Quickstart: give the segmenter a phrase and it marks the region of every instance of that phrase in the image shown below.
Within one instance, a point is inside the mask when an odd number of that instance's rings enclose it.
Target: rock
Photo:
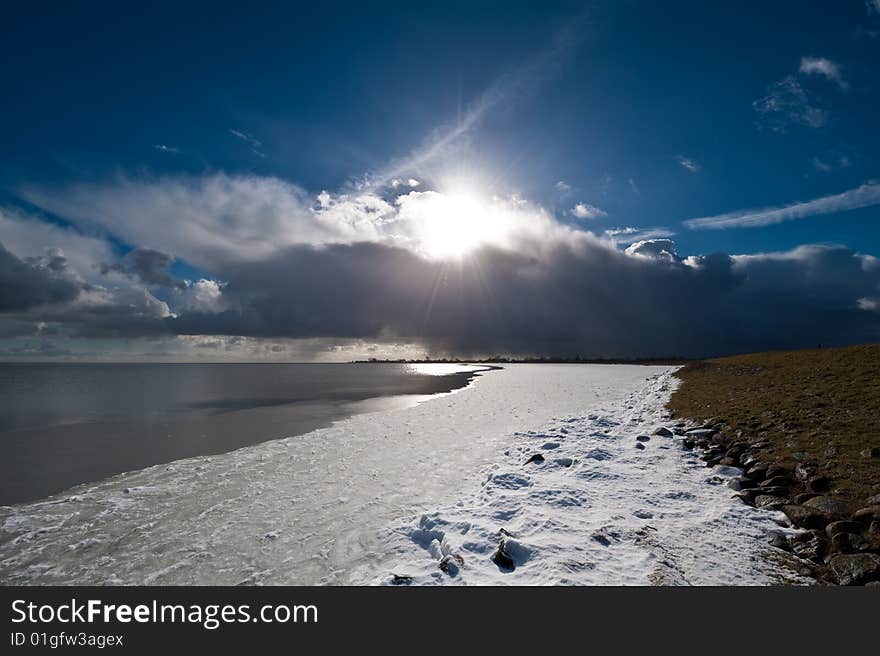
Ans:
[[[775,477],[765,479],[758,485],[761,487],[787,487],[790,482],[786,477],[780,476],[773,476]]]
[[[755,506],[759,508],[774,509],[778,509],[790,503],[789,499],[765,494],[760,494],[754,498]]]
[[[795,496],[793,500],[795,504],[802,504],[806,501],[815,497],[819,495],[812,492],[805,492],[807,493],[802,493]]]
[[[685,438],[682,443],[685,449],[693,449],[696,445],[696,441],[691,438]]]
[[[770,478],[780,476],[789,479],[789,471],[783,466],[774,464],[770,464],[767,469],[765,477]]]
[[[880,505],[880,494],[869,497],[866,501],[866,505],[869,506],[876,505]]]
[[[798,481],[806,481],[814,475],[818,470],[818,466],[814,463],[800,463],[795,468],[794,473]]]
[[[828,490],[830,483],[829,479],[824,476],[818,476],[807,480],[807,487],[810,491],[818,493],[823,492]]]
[[[604,546],[610,546],[611,542],[610,538],[602,532],[597,531],[592,534],[591,537],[594,541],[598,542]]]
[[[685,432],[686,436],[698,439],[705,438],[710,438],[718,432],[714,429],[700,428],[697,429],[692,429]]]
[[[458,554],[448,554],[442,558],[438,566],[441,571],[451,576],[456,576],[459,572],[464,563],[464,559]]]
[[[847,514],[848,510],[847,504],[840,501],[829,496],[818,496],[806,501],[803,505],[814,509],[828,516],[830,521],[834,519],[840,519]]]
[[[532,463],[543,463],[545,459],[544,456],[538,453],[532,455],[525,461],[524,465]]]
[[[880,578],[880,556],[868,553],[861,554],[837,555],[830,559],[829,566],[830,573],[838,585],[856,585]]]
[[[123,493],[125,494],[129,494],[131,493],[131,489],[126,487],[126,488],[123,489]]]
[[[860,455],[865,458],[880,458],[880,448],[876,447],[871,447],[860,452]]]
[[[866,540],[856,533],[842,532],[844,533],[836,533],[831,539],[832,550],[841,553],[851,553],[866,550],[870,545]]]
[[[719,460],[719,464],[723,466],[734,467],[738,466],[738,460],[729,456],[725,456]]]
[[[824,541],[821,535],[816,531],[808,531],[796,535],[790,538],[789,542],[794,553],[800,558],[817,562],[821,561],[824,554]]]
[[[638,442],[635,444],[635,448],[640,450],[644,450],[645,448],[644,444],[640,442]]]
[[[835,534],[844,533],[860,533],[863,527],[860,523],[849,520],[839,520],[841,521],[830,522],[825,528],[826,534],[831,539]]]
[[[650,441],[650,437],[646,435],[640,435],[636,437],[636,440],[640,442],[646,442]]]
[[[653,433],[653,435],[662,436],[672,436],[673,434],[670,430],[664,427],[661,427],[656,429]]]
[[[867,523],[875,521],[880,521],[880,505],[873,505],[858,510],[852,515],[853,519]]]
[[[506,551],[506,542],[503,538],[499,543],[499,545],[495,552],[492,554],[491,559],[501,570],[512,571],[515,569],[515,564],[513,560]]]
[[[837,457],[839,450],[836,446],[832,446],[825,450],[825,459],[831,459]]]
[[[766,477],[766,473],[769,466],[769,463],[759,462],[747,470],[746,474],[751,478],[758,480],[762,480]]]
[[[789,491],[787,487],[777,486],[769,486],[771,487],[762,488],[760,487],[755,489],[755,494],[762,494],[776,496],[787,496]]]
[[[787,551],[791,551],[791,547],[788,540],[785,536],[780,533],[773,533],[769,543],[773,547]]]
[[[805,505],[792,504],[783,506],[781,510],[791,521],[795,526],[808,529],[820,529],[827,525],[831,520],[823,512]]]
[[[399,575],[392,573],[392,577],[391,582],[392,585],[407,585],[411,584],[413,580],[411,576],[407,575]]]

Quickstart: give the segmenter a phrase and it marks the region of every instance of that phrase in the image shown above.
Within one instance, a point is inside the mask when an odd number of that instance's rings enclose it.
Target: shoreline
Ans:
[[[557,418],[538,430],[514,432],[494,462],[483,469],[481,483],[420,514],[400,518],[385,529],[385,540],[396,554],[378,574],[368,570],[354,582],[389,585],[697,585],[803,583],[802,579],[771,563],[754,557],[761,536],[776,526],[771,517],[728,499],[723,485],[733,474],[720,467],[709,472],[681,446],[681,439],[672,433],[665,404],[675,383],[669,370],[648,376],[640,388],[617,402],[601,405],[581,404],[581,413]]]
[[[302,398],[235,399],[224,398],[178,408],[157,403],[158,418],[146,413],[115,416],[110,413],[85,420],[35,425],[25,422],[20,426],[10,417],[10,427],[0,433],[3,444],[3,466],[0,470],[0,505],[15,505],[48,499],[84,485],[94,485],[108,478],[193,457],[218,455],[263,442],[300,436],[328,427],[357,415],[389,408],[404,407],[469,387],[480,374],[489,370],[488,366],[474,365],[469,369],[456,365],[443,374],[419,373],[408,386],[404,378],[377,389],[351,387],[343,394],[327,389],[322,397],[308,389]],[[149,365],[113,364],[118,384],[125,385],[130,378],[137,380],[145,367],[176,367],[180,365]],[[66,364],[66,369],[86,372],[95,365]],[[217,368],[216,375],[235,376],[235,370],[224,369],[225,365],[210,365]],[[8,372],[7,386],[13,386],[17,376]],[[174,379],[163,376],[162,381],[173,385]],[[50,364],[33,367],[51,368]]]
[[[432,507],[461,490],[479,485],[481,468],[497,461],[498,453],[516,431],[538,430],[554,417],[566,416],[596,398],[598,403],[611,402],[638,388],[650,371],[640,367],[594,367],[513,365],[487,373],[465,390],[432,398],[406,409],[358,415],[305,435],[266,442],[215,456],[203,456],[123,474],[42,502],[0,508],[0,580],[8,584],[177,585],[230,584],[283,585],[352,584],[355,570],[379,568],[388,552],[380,530],[397,518]]]
[[[683,382],[668,403],[674,417],[687,420],[694,428],[682,432],[684,446],[699,453],[707,467],[736,467],[741,473],[730,481],[731,492],[745,504],[779,515],[781,523],[797,529],[795,535],[769,534],[765,538],[773,548],[796,559],[796,570],[822,584],[880,586],[880,448],[880,435],[872,424],[877,406],[871,392],[876,388],[855,382],[862,373],[873,376],[880,361],[880,346],[757,354],[692,363],[675,373]]]

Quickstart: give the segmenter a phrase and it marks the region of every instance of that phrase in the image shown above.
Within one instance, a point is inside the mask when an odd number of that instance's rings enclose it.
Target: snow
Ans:
[[[389,583],[394,573],[424,584],[527,584],[770,583],[781,574],[760,552],[779,514],[754,510],[731,498],[732,489],[706,480],[724,481],[736,472],[707,469],[673,437],[653,436],[643,452],[634,448],[635,438],[665,424],[663,405],[675,383],[670,368],[608,365],[510,365],[484,374],[464,390],[359,415],[306,435],[263,443],[222,455],[181,460],[78,487],[44,501],[0,509],[0,584],[318,584]],[[514,569],[502,569],[491,560],[502,539]],[[544,461],[523,464],[538,452]]]
[[[398,555],[389,570],[415,584],[626,585],[676,584],[717,585],[753,585],[777,583],[793,577],[768,558],[767,534],[780,531],[781,514],[759,511],[732,499],[728,480],[743,474],[741,468],[718,466],[708,470],[695,454],[682,448],[681,437],[658,435],[645,441],[643,436],[668,422],[664,406],[676,382],[669,371],[652,375],[644,386],[620,402],[609,404],[597,412],[552,422],[542,430],[516,433],[500,462],[489,467],[480,486],[445,506],[391,525],[386,538]],[[529,460],[536,450],[552,448],[554,457],[536,463]],[[441,559],[455,558],[459,566],[453,570],[439,567]],[[391,573],[383,573],[368,582],[390,583]],[[634,448],[641,436],[645,451]],[[497,559],[499,547],[507,559]]]

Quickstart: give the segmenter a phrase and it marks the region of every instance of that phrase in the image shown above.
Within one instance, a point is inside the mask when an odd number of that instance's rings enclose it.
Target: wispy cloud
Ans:
[[[753,102],[753,108],[760,116],[770,130],[782,133],[792,124],[813,128],[819,128],[825,125],[828,119],[828,111],[813,105],[806,91],[800,83],[794,76],[790,75],[772,85],[765,96]]]
[[[866,0],[866,7],[869,13],[877,14],[880,15],[880,0]]]
[[[839,194],[831,195],[804,202],[798,202],[782,206],[749,209],[713,216],[690,219],[683,222],[686,227],[692,229],[721,229],[763,226],[820,215],[824,215],[878,205],[880,205],[880,184],[870,181],[858,187]]]
[[[154,147],[158,151],[170,154],[178,154],[181,152],[179,148],[163,144],[155,144]]]
[[[848,84],[843,78],[838,64],[826,58],[810,57],[802,57],[799,68],[800,73],[806,75],[819,75],[837,84],[843,90],[848,89]]]
[[[563,195],[569,194],[572,190],[572,187],[566,181],[560,180],[555,183],[554,188],[557,192]]]
[[[607,212],[595,206],[585,203],[578,203],[569,211],[573,216],[579,219],[595,219],[607,216]]]
[[[250,146],[252,152],[261,158],[265,158],[266,156],[262,149],[263,143],[252,135],[243,131],[230,128],[229,133],[238,139]]]
[[[692,173],[698,173],[701,169],[700,165],[694,160],[684,156],[680,155],[676,159],[679,164],[685,169]]]
[[[672,237],[676,234],[667,228],[663,227],[650,228],[630,227],[623,227],[605,230],[603,234],[607,238],[621,244],[629,244],[646,240],[666,238]]]

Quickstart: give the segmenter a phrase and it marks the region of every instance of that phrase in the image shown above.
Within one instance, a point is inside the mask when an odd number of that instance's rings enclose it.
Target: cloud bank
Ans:
[[[0,214],[15,237],[0,250],[0,332],[10,353],[16,338],[59,348],[79,340],[172,340],[191,349],[217,353],[235,344],[274,344],[286,340],[319,345],[374,344],[379,356],[415,347],[433,355],[572,355],[616,357],[663,355],[699,356],[739,351],[863,342],[880,339],[880,265],[876,259],[841,246],[804,246],[788,252],[747,255],[716,254],[682,257],[667,232],[636,241],[637,227],[603,236],[560,222],[545,209],[519,198],[478,198],[407,185],[367,194],[310,194],[279,179],[217,175],[200,178],[177,177],[26,191],[31,202],[70,221],[76,227],[50,226],[38,217]],[[689,228],[755,225],[880,202],[880,188],[871,184],[841,195],[800,204],[693,220]],[[197,268],[204,275],[195,282],[176,279],[168,269],[175,260]],[[55,246],[34,255],[33,243],[58,243],[76,230],[80,240],[68,239],[77,261]],[[120,252],[89,232],[132,245]],[[621,238],[629,237],[629,248],[620,249]]]

